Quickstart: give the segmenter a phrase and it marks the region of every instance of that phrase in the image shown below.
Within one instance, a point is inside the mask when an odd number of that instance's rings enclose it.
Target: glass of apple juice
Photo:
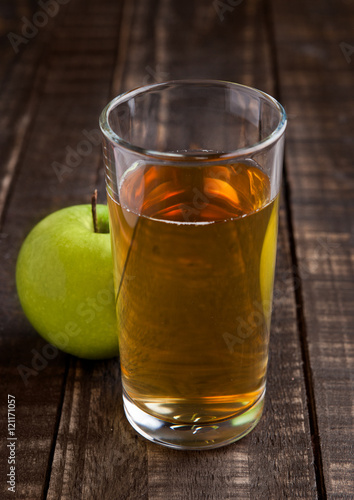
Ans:
[[[286,116],[283,108],[276,100],[261,91],[234,83],[205,80],[185,80],[149,85],[122,94],[109,103],[100,116],[114,268],[115,293],[124,407],[127,418],[135,430],[147,439],[170,447],[184,449],[212,449],[234,442],[252,430],[261,417],[265,394],[278,220],[278,207]]]

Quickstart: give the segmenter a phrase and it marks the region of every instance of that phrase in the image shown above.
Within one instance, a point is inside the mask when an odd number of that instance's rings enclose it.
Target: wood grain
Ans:
[[[136,436],[124,416],[120,381],[119,364],[117,360],[97,363],[77,360],[73,360],[69,371],[62,414],[52,467],[48,499],[71,498],[103,498],[109,500],[120,498],[146,498],[148,477],[147,468],[146,441]]]
[[[29,137],[31,124],[36,112],[39,96],[39,90],[46,73],[46,67],[44,63],[48,46],[53,34],[56,24],[58,24],[66,9],[66,5],[61,5],[56,16],[48,17],[48,23],[41,28],[33,27],[33,37],[23,37],[23,31],[27,25],[40,10],[35,4],[28,1],[21,2],[17,1],[4,7],[1,18],[2,35],[0,49],[1,63],[0,68],[0,125],[2,132],[0,138],[1,163],[0,174],[0,227],[3,220],[6,201],[9,195],[21,154]],[[21,40],[16,38],[21,36]]]
[[[341,48],[341,42],[353,43],[352,28],[354,20],[353,6],[347,2],[300,2],[292,12],[281,2],[273,1],[273,9],[281,98],[290,116],[286,159],[290,194],[290,202],[301,288],[298,300],[302,316],[302,333],[308,353],[306,358],[314,386],[311,404],[314,408],[323,467],[322,494],[332,498],[354,498],[353,440],[347,437],[353,435],[354,395],[353,385],[354,339],[352,334],[354,290],[353,257],[353,195],[354,181],[353,168],[354,146],[352,134],[354,128],[353,63],[347,61]]]
[[[15,182],[8,198],[6,212],[0,241],[2,258],[0,264],[1,298],[0,302],[1,314],[1,428],[5,437],[7,393],[16,395],[17,473],[16,498],[35,499],[44,498],[48,487],[52,455],[59,423],[64,389],[67,357],[62,354],[34,365],[33,357],[36,352],[41,354],[46,345],[26,322],[17,299],[15,288],[15,263],[21,243],[33,225],[50,212],[67,205],[88,202],[97,177],[97,170],[100,160],[100,147],[93,145],[91,154],[83,157],[79,165],[60,182],[52,167],[53,160],[65,164],[68,145],[75,150],[83,138],[83,130],[97,129],[97,121],[100,111],[108,99],[116,48],[116,40],[120,19],[120,4],[108,1],[98,6],[93,2],[75,2],[65,5],[66,10],[58,21],[58,28],[45,41],[48,45],[43,56],[40,35],[29,43],[10,75],[3,100],[10,96],[14,107],[13,114],[9,114],[9,133],[16,135],[24,115],[29,114],[28,122],[29,128],[19,146],[20,152],[17,157]],[[78,61],[75,53],[71,54],[66,51],[68,41],[75,47],[75,41],[79,36],[82,44],[92,40],[92,28],[99,13],[107,21],[95,29],[95,50]],[[17,368],[21,364],[36,371],[25,386]],[[6,472],[7,464],[1,460],[1,496],[7,498]],[[35,105],[29,105],[24,111],[16,100],[16,96],[26,104],[36,93]],[[86,8],[88,25],[81,26],[82,13]],[[1,439],[1,456],[6,457],[6,442]],[[52,23],[46,29],[55,29]],[[12,147],[10,155],[16,150]]]
[[[166,449],[150,443],[137,436],[127,423],[123,415],[116,379],[117,370],[106,371],[107,386],[115,389],[104,399],[104,386],[92,386],[95,395],[88,402],[83,394],[90,394],[80,368],[69,372],[69,380],[84,379],[82,383],[73,384],[67,390],[54,459],[49,498],[71,498],[76,487],[78,497],[86,498],[88,493],[95,498],[103,494],[108,498],[196,499],[243,498],[289,498],[293,494],[300,498],[316,498],[315,482],[301,361],[301,353],[296,328],[295,302],[294,298],[291,267],[285,221],[282,217],[278,274],[280,292],[276,299],[268,395],[264,418],[252,434],[238,443],[223,449],[206,452],[183,452]],[[257,10],[258,1],[243,7],[242,12],[247,20],[244,24],[253,28],[244,31],[238,17],[230,17],[221,24],[214,9],[206,12],[202,2],[144,2],[140,1],[125,6],[122,26],[132,26],[131,31],[122,30],[120,41],[126,49],[123,66],[116,68],[113,88],[115,92],[139,85],[167,78],[196,77],[225,78],[255,85],[262,83],[265,90],[271,91],[272,78],[266,45],[265,26]],[[83,424],[87,434],[94,437],[90,444],[77,434]],[[103,449],[112,462],[103,469],[99,451]],[[225,33],[221,43],[214,45],[220,33]],[[183,20],[188,28],[184,33],[179,32]],[[86,414],[97,416],[87,420]],[[117,482],[124,477],[124,484]],[[61,483],[64,488],[58,493]],[[184,64],[180,60],[183,54]]]
[[[213,499],[352,498],[354,489],[352,465],[353,397],[352,387],[353,339],[351,334],[353,294],[353,167],[353,143],[350,130],[353,125],[353,63],[348,63],[339,44],[352,43],[353,7],[346,0],[291,3],[274,0],[245,0],[239,3],[196,0],[99,0],[72,0],[15,56],[6,41],[0,47],[3,64],[0,70],[0,120],[4,133],[0,139],[2,187],[0,193],[2,217],[0,276],[1,347],[0,352],[1,399],[0,424],[6,435],[6,393],[16,394],[17,452],[17,499],[107,499],[196,500]],[[104,179],[99,146],[93,143],[89,154],[81,154],[77,166],[69,166],[67,150],[78,151],[87,131],[97,132],[99,112],[112,96],[132,87],[174,78],[211,78],[237,81],[279,96],[289,115],[286,188],[281,210],[270,359],[264,417],[251,434],[235,444],[217,450],[182,452],[161,447],[139,437],[126,421],[122,407],[118,360],[92,363],[61,354],[39,365],[25,386],[17,365],[32,366],[34,352],[42,353],[46,346],[25,320],[16,296],[14,277],[16,257],[21,244],[31,227],[47,214],[66,205],[89,202],[92,189],[98,185],[100,201],[104,200]],[[6,6],[10,21],[1,26],[4,37],[8,31],[21,29],[20,16],[33,16],[38,5],[24,0]],[[1,496],[8,499],[5,483],[6,463],[0,462]],[[0,454],[6,457],[6,441],[0,440]],[[221,12],[215,5],[227,4],[229,8]],[[65,165],[65,172],[52,165]]]

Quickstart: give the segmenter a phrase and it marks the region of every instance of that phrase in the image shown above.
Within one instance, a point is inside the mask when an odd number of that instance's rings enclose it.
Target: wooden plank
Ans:
[[[0,59],[2,63],[0,69],[0,125],[2,132],[0,139],[0,149],[2,161],[0,171],[0,225],[3,220],[6,201],[9,195],[21,152],[22,147],[28,138],[31,124],[38,102],[38,94],[42,81],[45,76],[46,67],[42,62],[46,56],[47,48],[56,26],[65,12],[67,5],[58,6],[48,18],[47,22],[43,24],[44,16],[42,20],[43,27],[35,26],[42,21],[38,13],[46,14],[38,5],[28,1],[17,1],[6,6],[4,10],[1,27]]]
[[[2,63],[0,69],[0,86],[7,80],[12,69],[17,59],[16,55],[22,53],[24,48],[27,46],[29,39],[23,37],[21,40],[22,34],[22,30],[24,27],[22,17],[26,17],[27,19],[31,19],[36,11],[36,5],[30,0],[15,0],[11,1],[6,1],[2,2],[0,14],[0,47],[1,61]]]
[[[148,482],[146,444],[145,440],[138,438],[125,418],[122,403],[119,364],[117,360],[97,363],[77,360],[73,360],[69,373],[60,425],[52,469],[48,499],[91,498],[146,498]]]
[[[66,12],[60,20],[60,25],[50,41],[43,58],[36,59],[32,52],[37,50],[37,40],[29,44],[23,56],[18,62],[22,69],[15,67],[9,78],[8,89],[18,86],[20,98],[25,100],[26,92],[33,87],[33,78],[29,66],[38,62],[41,78],[35,91],[39,94],[35,106],[24,112],[29,113],[30,132],[20,146],[19,163],[16,179],[8,203],[0,242],[2,259],[0,264],[1,296],[1,347],[0,353],[1,389],[1,429],[7,429],[7,393],[16,395],[17,476],[16,498],[33,499],[44,498],[48,487],[51,463],[64,395],[67,367],[71,357],[60,354],[53,359],[38,360],[37,352],[41,354],[46,345],[31,328],[23,316],[16,295],[14,279],[16,258],[22,241],[32,226],[50,212],[67,205],[88,202],[97,177],[97,168],[100,162],[100,146],[92,144],[92,154],[83,157],[79,165],[60,181],[52,166],[54,160],[65,164],[68,146],[75,150],[84,137],[83,130],[97,129],[97,120],[100,111],[109,98],[109,89],[115,57],[117,34],[119,30],[121,5],[113,0],[101,3],[81,1],[71,2],[66,6]],[[74,46],[78,39],[82,45],[91,40],[92,30],[97,14],[107,20],[95,28],[95,50],[76,61],[66,50],[66,39]],[[37,374],[32,374],[25,385],[18,370],[20,364],[35,370]],[[1,498],[9,498],[6,483],[1,480]],[[4,438],[0,443],[2,456],[7,457],[6,442]],[[1,477],[6,478],[7,463],[1,461]],[[84,27],[81,22],[83,11],[89,23]],[[10,121],[22,116],[19,112],[10,116]],[[21,80],[28,76],[28,88]],[[60,55],[62,42],[64,46],[63,58]],[[71,69],[78,65],[77,76]],[[33,360],[34,353],[37,357],[37,366]],[[66,77],[67,71],[72,75],[71,79]],[[10,122],[12,133],[15,127]],[[100,46],[100,33],[103,42]]]
[[[102,495],[106,498],[200,499],[241,498],[316,498],[315,482],[303,376],[301,368],[301,353],[296,328],[296,318],[291,265],[287,231],[283,214],[280,233],[276,300],[266,409],[263,419],[251,435],[236,444],[223,449],[205,452],[187,452],[170,450],[148,442],[137,436],[123,416],[115,363],[87,365],[80,362],[70,369],[54,459],[48,498],[72,498],[73,492],[84,498]],[[230,79],[257,86],[272,93],[272,79],[264,20],[260,14],[258,1],[249,1],[242,6],[242,19],[237,11],[229,13],[222,23],[212,4],[207,7],[202,1],[176,3],[165,0],[160,2],[139,0],[125,5],[118,60],[113,87],[114,93],[139,85],[168,78],[201,77]],[[80,430],[82,425],[90,438],[87,443]],[[82,373],[83,369],[91,380],[86,380]]]
[[[19,466],[24,478],[28,478],[19,493],[24,498],[38,498],[50,453],[50,436],[55,436],[55,416],[60,419],[48,498],[98,497],[109,498],[315,498],[316,494],[299,343],[296,328],[292,271],[286,225],[282,213],[279,246],[276,296],[266,410],[262,421],[249,437],[230,447],[208,452],[177,452],[153,445],[136,436],[122,415],[117,362],[91,363],[72,360],[65,380],[63,360],[55,360],[32,382],[31,391],[26,393],[21,385],[22,400],[19,415],[23,458]],[[50,48],[50,72],[43,84],[40,104],[29,143],[24,151],[18,178],[7,214],[4,229],[8,235],[8,260],[2,264],[1,275],[10,285],[6,288],[3,309],[8,315],[6,346],[27,363],[34,336],[28,336],[27,344],[23,345],[29,330],[24,321],[15,298],[12,276],[16,253],[27,228],[48,211],[67,204],[87,201],[88,189],[94,185],[99,151],[95,151],[60,182],[48,166],[54,161],[65,161],[65,147],[78,145],[85,127],[95,127],[98,113],[108,98],[108,84],[114,59],[113,28],[117,32],[119,7],[115,2],[85,3],[72,0],[70,13]],[[118,53],[114,92],[156,79],[188,77],[209,77],[230,79],[253,85],[273,93],[271,63],[260,1],[248,1],[226,14],[222,22],[212,3],[207,9],[203,2],[145,2],[126,2],[119,46],[128,49],[122,69],[123,48]],[[19,387],[11,370],[19,360],[11,358],[8,362],[9,372],[5,387]],[[33,422],[38,422],[36,441],[32,441]],[[84,4],[88,16],[82,17]],[[65,383],[65,393],[61,391],[61,383]],[[75,73],[76,63],[83,64]],[[32,421],[25,417],[31,411]],[[49,395],[53,383],[54,395]]]
[[[338,499],[353,498],[354,486],[353,446],[354,410],[353,368],[354,364],[354,341],[352,333],[354,292],[353,253],[353,194],[354,182],[353,167],[354,147],[352,133],[354,129],[353,58],[348,51],[353,44],[354,5],[349,2],[299,2],[290,9],[288,4],[273,0],[273,11],[281,96],[290,116],[286,159],[291,200],[291,210],[301,285],[298,296],[305,353],[305,367],[314,383],[314,394],[309,394],[310,404],[313,408],[314,441],[320,446],[316,461],[323,464],[323,477],[318,475],[322,495]]]

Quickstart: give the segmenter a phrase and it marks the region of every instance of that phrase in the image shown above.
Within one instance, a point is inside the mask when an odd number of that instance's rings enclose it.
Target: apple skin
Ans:
[[[97,205],[98,234],[94,232],[91,205],[79,205],[62,209],[48,216],[36,225],[24,241],[19,254],[16,267],[16,282],[18,295],[25,314],[32,325],[43,338],[56,347],[68,353],[87,359],[103,359],[118,356],[118,340],[113,281],[113,269],[107,205]]]

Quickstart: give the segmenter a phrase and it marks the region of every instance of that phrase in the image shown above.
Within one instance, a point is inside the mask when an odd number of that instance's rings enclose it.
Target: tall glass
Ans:
[[[278,206],[286,116],[283,108],[276,100],[261,91],[229,82],[196,80],[167,82],[138,88],[117,97],[102,112],[100,123],[102,134],[114,267],[117,319],[125,414],[132,426],[147,439],[175,448],[190,449],[215,448],[232,442],[247,434],[259,421],[264,405],[277,234]]]

